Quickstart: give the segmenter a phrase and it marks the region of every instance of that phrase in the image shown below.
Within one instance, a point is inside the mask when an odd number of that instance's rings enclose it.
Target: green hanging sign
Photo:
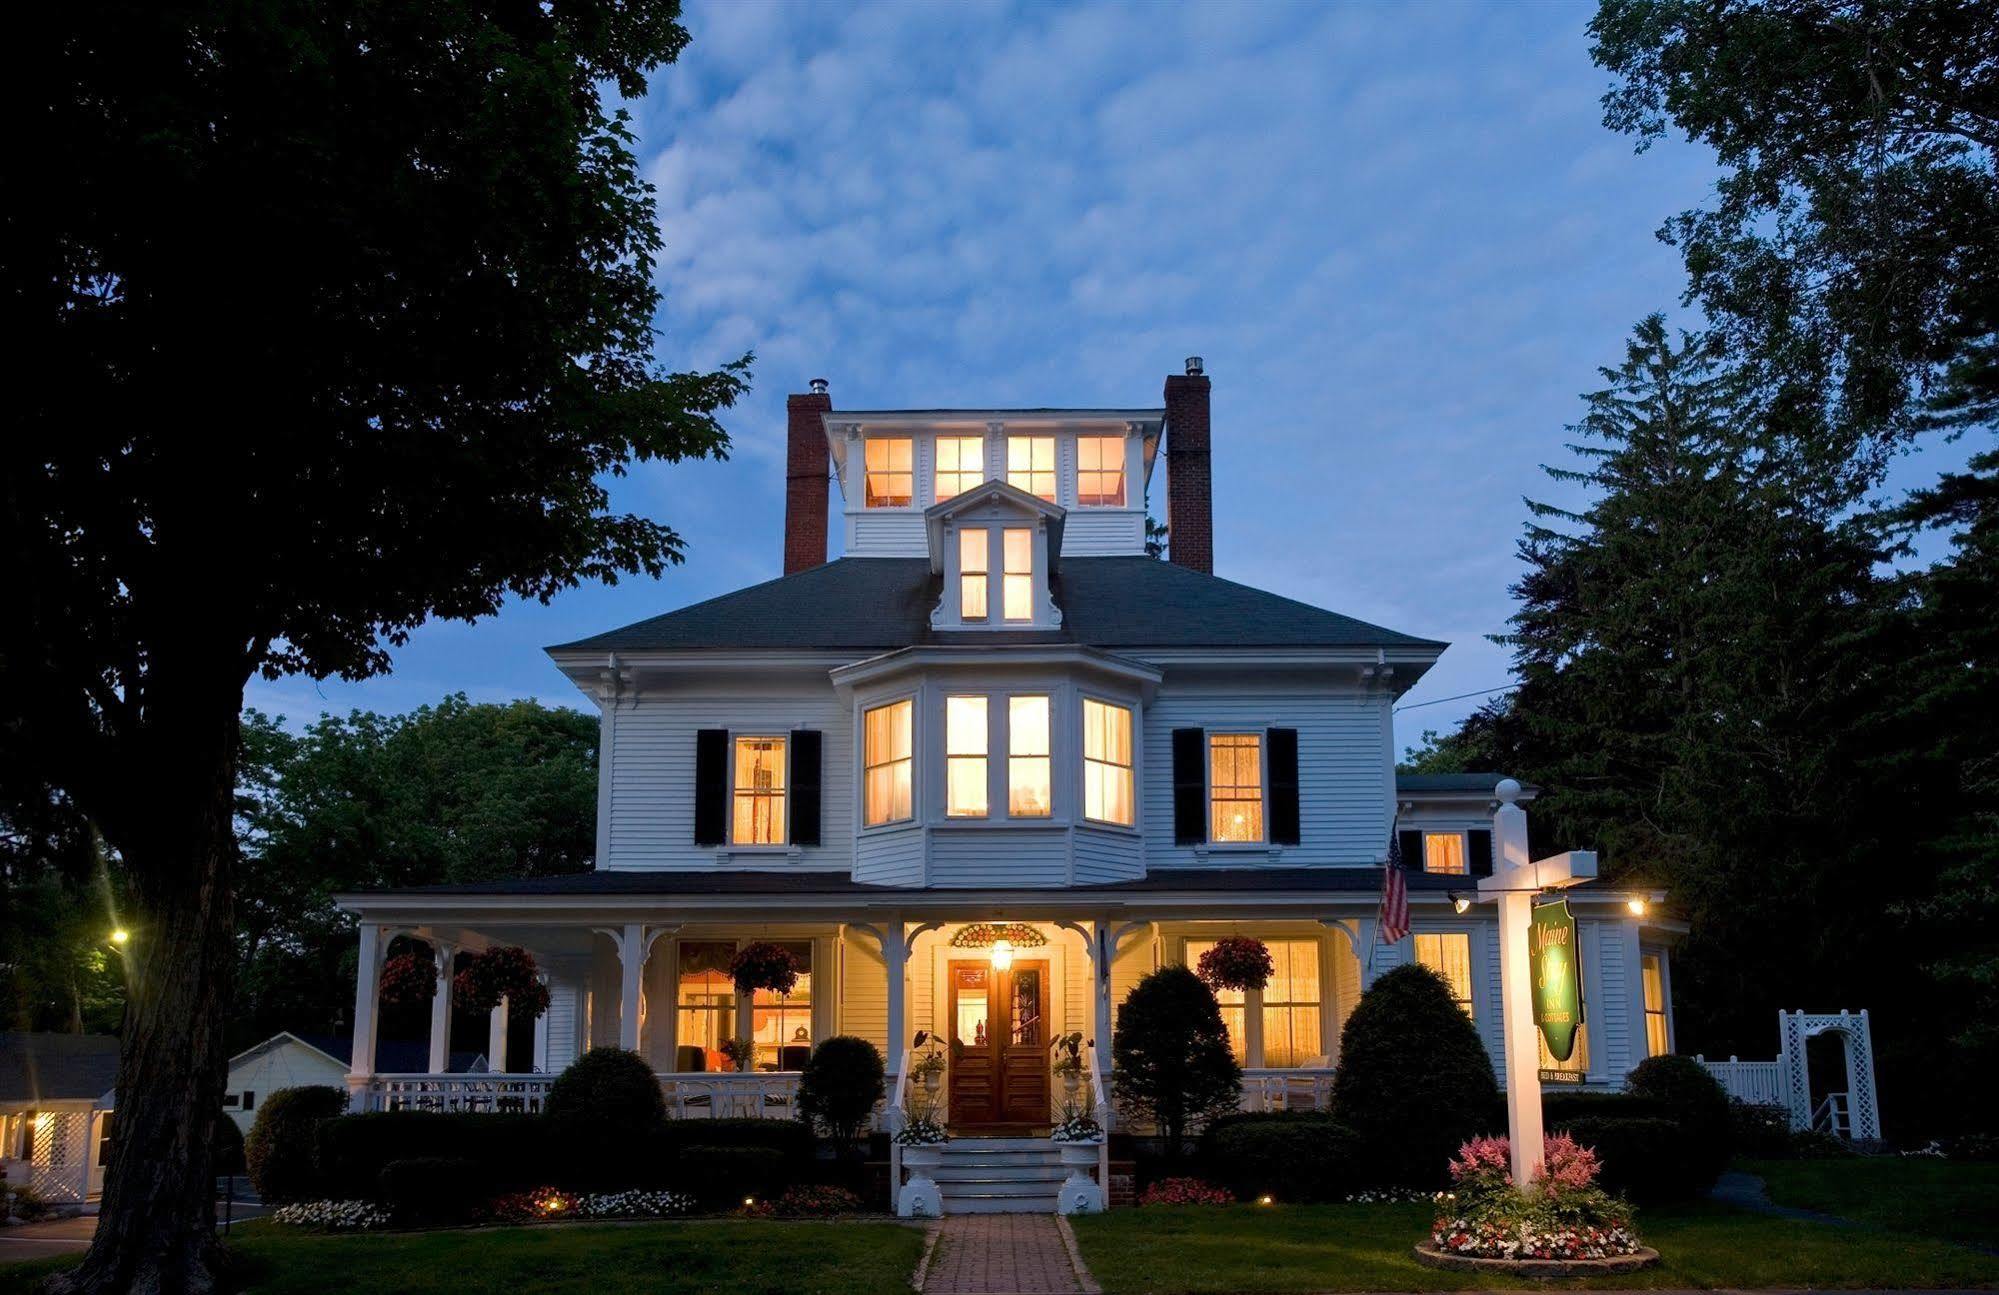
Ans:
[[[1562,1063],[1571,1059],[1583,1018],[1576,922],[1565,899],[1534,907],[1530,924],[1530,959],[1533,970],[1533,1018],[1544,1039],[1551,1058]]]

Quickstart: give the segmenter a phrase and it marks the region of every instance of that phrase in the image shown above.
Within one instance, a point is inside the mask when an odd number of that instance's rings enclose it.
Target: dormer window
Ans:
[[[981,483],[985,478],[983,437],[975,436],[941,436],[936,439],[935,500],[940,502],[951,498]]]
[[[1025,492],[1051,502],[1056,500],[1056,439],[1051,436],[1014,435],[1007,438],[1007,483]]]
[[[1125,440],[1120,437],[1083,436],[1078,438],[1078,504],[1084,506],[1123,507],[1126,501],[1125,488]]]
[[[960,574],[960,620],[979,621],[988,617],[988,582],[990,534],[987,528],[969,528],[959,532]]]
[[[865,496],[867,508],[910,507],[914,497],[914,441],[907,437],[891,438],[878,437],[867,439],[865,453],[866,466]]]
[[[1033,532],[1026,528],[1005,528],[1003,532],[1003,619],[1012,622],[1032,621],[1033,615]]]

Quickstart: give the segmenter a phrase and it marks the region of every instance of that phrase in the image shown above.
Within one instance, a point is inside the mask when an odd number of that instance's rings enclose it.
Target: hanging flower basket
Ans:
[[[454,979],[454,999],[458,1006],[469,1011],[491,1011],[504,999],[508,1001],[510,1011],[536,1020],[545,1013],[550,1002],[548,988],[541,982],[534,957],[523,948],[503,945],[472,956]]]
[[[801,970],[797,956],[783,945],[761,940],[742,946],[731,962],[729,971],[738,993],[747,995],[759,990],[767,990],[782,995],[789,995],[796,985]]]
[[[393,1005],[425,1003],[434,998],[437,991],[437,978],[432,958],[411,952],[389,958],[383,965],[378,984],[378,997],[383,1004]]]
[[[1198,977],[1212,988],[1244,991],[1265,989],[1274,971],[1274,962],[1267,946],[1263,941],[1251,937],[1229,936],[1219,940],[1199,957],[1197,969]]]

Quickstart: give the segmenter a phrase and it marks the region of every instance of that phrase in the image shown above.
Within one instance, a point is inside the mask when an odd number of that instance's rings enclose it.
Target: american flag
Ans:
[[[1382,944],[1394,944],[1408,934],[1410,924],[1407,889],[1397,832],[1391,826],[1378,923],[1379,939]]]

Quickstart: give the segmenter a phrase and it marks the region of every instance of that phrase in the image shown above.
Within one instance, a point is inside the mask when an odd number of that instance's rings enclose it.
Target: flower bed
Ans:
[[[1139,1199],[1139,1206],[1230,1205],[1234,1203],[1234,1196],[1225,1190],[1199,1179],[1188,1177],[1175,1177],[1160,1180],[1147,1187]]]
[[[1454,1259],[1515,1263],[1600,1263],[1613,1260],[1618,1271],[1657,1258],[1640,1244],[1632,1229],[1630,1206],[1597,1186],[1599,1167],[1595,1154],[1562,1134],[1545,1142],[1545,1162],[1530,1193],[1514,1188],[1510,1176],[1510,1149],[1505,1138],[1479,1138],[1465,1144],[1450,1167],[1452,1190],[1440,1195],[1428,1245],[1417,1248],[1418,1259],[1429,1261]]]
[[[694,1201],[686,1195],[668,1191],[644,1190],[577,1194],[546,1186],[529,1192],[508,1194],[473,1212],[470,1221],[517,1223],[555,1222],[573,1218],[598,1219],[655,1219],[681,1216],[693,1212]],[[387,1208],[369,1200],[336,1201],[328,1200],[290,1204],[274,1210],[270,1218],[278,1224],[321,1231],[363,1231],[389,1227],[393,1216]]]
[[[370,1230],[387,1226],[391,1217],[387,1210],[369,1201],[337,1201],[328,1200],[288,1204],[275,1209],[270,1218],[278,1224],[329,1231],[347,1231]]]

